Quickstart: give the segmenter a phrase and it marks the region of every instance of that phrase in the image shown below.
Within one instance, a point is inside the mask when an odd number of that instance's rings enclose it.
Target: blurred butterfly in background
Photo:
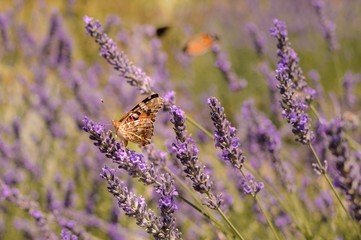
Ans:
[[[183,49],[183,52],[190,56],[199,56],[205,53],[210,50],[214,43],[219,39],[216,35],[212,35],[207,33],[202,33],[193,37],[189,40],[188,40]]]
[[[157,37],[159,37],[159,38],[163,36],[169,31],[170,27],[171,26],[164,26],[156,28],[156,32],[155,32]]]
[[[153,94],[143,100],[127,113],[118,121],[112,120],[112,123],[116,130],[116,133],[119,137],[124,147],[127,147],[128,141],[139,144],[143,146],[149,144],[153,135],[155,118],[157,113],[164,104],[164,100],[157,94]]]

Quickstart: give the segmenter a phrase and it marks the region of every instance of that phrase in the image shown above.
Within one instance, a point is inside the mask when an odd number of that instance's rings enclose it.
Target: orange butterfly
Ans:
[[[202,33],[200,34],[195,36],[190,39],[186,44],[183,49],[183,53],[184,52],[190,56],[198,56],[203,54],[207,52],[213,45],[218,39],[218,37],[217,36],[206,33]]]
[[[157,94],[152,94],[152,95],[144,99],[126,114],[118,121],[112,120],[112,123],[116,130],[116,133],[120,138],[124,147],[126,147],[129,141],[140,144],[143,146],[149,144],[152,136],[153,136],[155,117],[160,108],[164,105],[164,100]]]

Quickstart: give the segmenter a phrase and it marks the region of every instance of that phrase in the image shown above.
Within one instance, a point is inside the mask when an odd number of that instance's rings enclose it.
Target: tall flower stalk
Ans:
[[[228,121],[224,112],[224,109],[216,98],[213,97],[208,99],[208,104],[211,110],[211,116],[215,129],[214,139],[216,148],[220,148],[222,151],[221,157],[223,161],[228,162],[236,169],[240,172],[243,178],[240,183],[240,185],[244,193],[251,195],[257,203],[266,219],[276,239],[280,239],[274,226],[271,220],[258,198],[257,194],[264,186],[262,182],[255,180],[253,176],[249,174],[247,176],[244,172],[242,168],[245,160],[245,158],[241,149],[241,145],[239,139],[236,134],[237,132],[236,128],[232,127],[229,121]]]
[[[288,39],[288,35],[286,25],[282,22],[275,19],[274,22],[274,27],[271,28],[271,33],[277,40],[277,54],[279,58],[276,71],[276,78],[278,81],[278,88],[282,98],[281,103],[282,110],[282,115],[292,126],[292,131],[296,136],[296,141],[304,144],[308,144],[315,138],[310,124],[311,120],[309,116],[306,112],[308,110],[310,102],[314,93],[314,90],[308,87],[299,64],[299,59],[296,52],[293,49]]]
[[[115,175],[115,170],[104,166],[101,177],[108,182],[108,189],[119,202],[119,206],[125,211],[127,216],[136,218],[138,225],[145,228],[148,233],[152,233],[156,239],[182,239],[179,231],[175,227],[174,211],[177,209],[174,199],[178,194],[174,186],[172,179],[169,174],[161,174],[158,181],[157,173],[153,165],[147,166],[143,156],[131,150],[123,148],[120,143],[115,140],[111,132],[105,130],[104,126],[98,124],[94,124],[89,118],[85,117],[83,121],[84,125],[83,129],[90,134],[90,139],[94,140],[94,145],[98,146],[99,150],[103,153],[121,168],[128,172],[131,177],[137,178],[146,185],[154,185],[156,192],[160,194],[159,207],[161,210],[161,217],[156,217],[154,212],[150,209],[146,210],[146,205],[145,200],[141,197],[137,197],[121,184],[119,179]]]
[[[325,179],[338,200],[344,211],[349,215],[337,192],[331,182],[327,172],[327,162],[325,159],[323,165],[311,143],[314,138],[314,134],[311,128],[311,120],[306,111],[309,107],[315,92],[314,90],[308,87],[299,64],[299,60],[288,39],[288,34],[285,23],[275,19],[273,22],[275,26],[270,29],[271,35],[277,39],[277,54],[279,58],[276,71],[276,78],[279,82],[278,86],[282,98],[281,102],[282,114],[292,126],[292,131],[296,136],[296,141],[297,141],[303,144],[307,144],[315,157],[316,162],[313,166],[316,172],[324,176]]]
[[[331,152],[336,158],[336,168],[339,175],[335,177],[335,185],[342,190],[342,191],[346,196],[346,198],[349,204],[349,211],[357,223],[361,225],[361,194],[360,190],[361,186],[361,178],[360,180],[361,172],[360,164],[361,160],[361,152],[351,152],[348,146],[347,141],[344,136],[344,129],[345,123],[340,119],[335,119],[325,126],[325,132],[327,136],[328,140],[328,147]]]
[[[19,208],[27,212],[31,216],[33,217],[40,232],[41,232],[41,236],[45,237],[47,239],[56,239],[54,232],[50,228],[50,224],[49,220],[43,212],[41,211],[38,203],[27,198],[20,193],[18,189],[10,187],[1,180],[0,181],[0,202],[5,200],[10,202],[14,204]]]
[[[101,25],[98,21],[93,21],[92,17],[85,16],[84,21],[86,24],[86,30],[89,35],[94,38],[95,42],[100,45],[100,55],[105,58],[107,62],[113,66],[113,68],[119,72],[121,77],[126,79],[129,84],[138,88],[142,94],[146,94],[148,95],[153,92],[151,84],[151,79],[139,68],[134,65],[127,57],[124,52],[118,50],[115,42],[110,38],[104,32]]]
[[[188,178],[192,181],[192,186],[194,190],[202,194],[206,195],[205,202],[204,204],[210,208],[218,211],[223,218],[231,228],[239,239],[244,239],[242,236],[225,215],[220,208],[223,201],[221,197],[223,195],[213,193],[212,187],[213,183],[210,179],[210,176],[204,172],[204,167],[198,159],[198,150],[196,146],[194,141],[190,135],[187,135],[186,129],[184,112],[178,107],[174,105],[171,108],[171,121],[174,126],[174,130],[176,135],[176,138],[172,145],[172,147],[178,160],[182,163],[184,172]]]
[[[181,235],[175,225],[173,214],[176,209],[176,206],[174,202],[174,197],[176,193],[173,185],[173,181],[169,179],[169,175],[165,175],[162,181],[163,183],[158,190],[161,194],[161,199],[159,200],[159,204],[161,211],[161,217],[158,217],[152,210],[148,208],[144,198],[140,196],[139,198],[133,193],[129,191],[127,187],[125,187],[115,175],[115,170],[105,166],[101,175],[101,177],[107,181],[108,185],[108,190],[117,200],[120,208],[122,208],[127,216],[137,219],[137,225],[146,229],[147,233],[152,234],[154,238],[158,240],[163,239],[182,239]]]

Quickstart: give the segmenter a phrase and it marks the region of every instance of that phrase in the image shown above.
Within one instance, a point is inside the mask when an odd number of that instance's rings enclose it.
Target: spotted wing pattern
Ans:
[[[143,100],[126,114],[118,121],[111,121],[116,130],[117,135],[118,135],[123,143],[123,146],[126,147],[129,140],[131,142],[137,143],[143,146],[149,144],[153,135],[155,118],[157,113],[164,104],[164,100],[157,94],[153,94]]]

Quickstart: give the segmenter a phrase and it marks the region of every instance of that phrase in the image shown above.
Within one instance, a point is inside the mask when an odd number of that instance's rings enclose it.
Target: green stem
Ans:
[[[192,203],[191,202],[180,195],[179,194],[179,199],[180,199],[187,203],[201,214],[207,219],[214,223],[224,234],[227,234],[227,230],[212,216],[211,215],[206,209],[199,207]],[[193,192],[189,190],[189,189],[177,175],[172,172],[169,168],[165,167],[164,170],[170,174],[172,175],[172,176],[176,181],[192,198],[199,206],[203,206],[203,205],[199,200],[193,193]]]
[[[261,204],[260,201],[256,200],[258,198],[255,198],[256,201],[259,205],[261,210],[265,217],[270,227],[276,238],[276,239],[280,239],[275,229],[273,224],[270,220],[268,216],[260,204]],[[198,123],[188,116],[186,116],[186,119],[192,124],[199,129],[204,133],[211,139],[213,139],[213,135],[208,131],[204,128],[198,124]],[[246,180],[247,180],[246,176],[245,175],[241,169],[240,171],[241,173]],[[235,229],[233,225],[231,223],[230,227],[233,229]],[[227,223],[230,223],[228,219],[227,220],[225,219]],[[225,215],[220,214],[223,216]]]
[[[321,119],[320,115],[319,115],[317,110],[316,109],[313,105],[314,104],[310,104],[310,107],[312,111],[315,115],[317,117],[318,121],[321,121]]]
[[[238,231],[229,220],[220,208],[217,208],[217,210],[220,214],[222,217],[231,228],[238,237],[240,239],[244,240],[244,238],[242,236]]]
[[[280,240],[280,238],[277,233],[271,220],[267,213],[264,209],[256,194],[254,193],[252,193],[252,196],[258,205],[262,213],[266,219],[267,222],[271,229],[273,233],[276,238],[276,239]],[[250,186],[250,184],[245,174],[241,168],[239,170],[243,177],[247,182]]]
[[[254,177],[260,180],[264,183],[265,187],[270,194],[274,197],[280,206],[282,210],[286,212],[290,217],[298,230],[308,236],[310,236],[311,232],[308,225],[306,220],[306,229],[304,230],[301,225],[299,219],[299,215],[298,217],[296,213],[295,215],[295,210],[291,210],[288,205],[284,204],[286,201],[282,200],[279,193],[276,193],[276,190],[269,184],[267,182],[264,178],[255,171],[252,169],[245,163],[244,165],[245,169],[251,173]],[[296,204],[296,202],[295,198],[291,201]]]
[[[345,213],[350,218],[353,225],[357,231],[359,231],[358,226],[357,227],[349,212],[343,203],[341,198],[333,185],[326,171],[321,171],[322,176],[323,175],[331,189],[335,196],[336,196],[337,200]],[[320,160],[311,143],[309,143],[309,146],[312,152],[316,159],[318,165],[320,169],[323,169],[323,167]],[[361,235],[360,231],[358,235]]]
[[[257,196],[258,195],[254,195],[254,199],[257,203],[261,211],[265,217],[276,239],[280,240],[280,238],[270,218],[268,214],[264,209],[262,205]]]
[[[188,121],[193,125],[204,133],[211,139],[213,140],[213,135],[208,131],[200,125],[188,115],[186,115],[186,121]]]

